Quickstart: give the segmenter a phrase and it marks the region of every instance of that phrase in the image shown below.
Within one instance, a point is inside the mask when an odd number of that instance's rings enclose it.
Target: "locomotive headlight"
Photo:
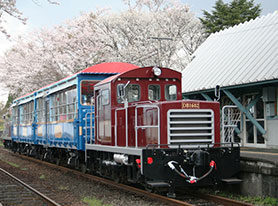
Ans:
[[[156,67],[153,67],[152,71],[153,71],[155,76],[160,76],[162,72],[161,73],[161,69],[155,66]]]

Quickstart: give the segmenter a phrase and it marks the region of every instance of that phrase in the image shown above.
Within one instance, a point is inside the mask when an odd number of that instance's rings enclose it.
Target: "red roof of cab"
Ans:
[[[113,81],[117,79],[118,78],[135,78],[133,77],[142,78],[156,78],[154,75],[153,71],[153,67],[137,67],[136,69],[132,69],[112,76],[105,79],[96,84],[95,86],[99,86]],[[181,73],[179,72],[168,68],[160,67],[163,71],[160,77],[158,78],[173,78],[181,80]],[[132,70],[134,71],[131,71]]]
[[[95,65],[94,65],[83,70],[74,74],[68,76],[56,82],[51,83],[37,90],[36,91],[49,87],[59,82],[67,79],[74,76],[74,75],[87,73],[90,74],[117,74],[121,73],[126,72],[133,69],[138,68],[138,66],[129,63],[117,62],[110,62],[106,63],[102,63]],[[34,94],[35,91],[34,91],[30,93],[29,93],[15,99],[16,100],[18,100],[24,97],[26,97],[32,94]]]

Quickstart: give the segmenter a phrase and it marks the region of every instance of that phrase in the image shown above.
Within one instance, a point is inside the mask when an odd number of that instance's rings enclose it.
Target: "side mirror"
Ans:
[[[119,84],[117,87],[117,96],[122,97],[122,99],[125,95],[125,85],[123,84]]]
[[[219,101],[220,97],[220,86],[218,85],[216,85],[215,90],[215,95],[216,99],[214,100]]]

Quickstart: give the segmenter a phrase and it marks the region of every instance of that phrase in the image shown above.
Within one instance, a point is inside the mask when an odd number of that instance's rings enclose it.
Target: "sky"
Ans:
[[[17,6],[24,14],[24,16],[28,18],[28,23],[30,27],[37,27],[50,26],[62,23],[64,21],[71,18],[76,17],[82,12],[94,11],[97,8],[110,8],[116,11],[120,11],[126,8],[122,0],[51,0],[54,1],[59,1],[60,5],[53,4],[49,4],[46,0],[21,0],[17,2]],[[215,4],[215,0],[182,0],[182,2],[188,4],[193,12],[198,16],[202,16],[202,10],[211,11]],[[278,9],[278,0],[255,0],[256,4],[260,3],[263,9],[262,15],[270,13]],[[230,0],[224,0],[224,2],[230,2]]]
[[[96,11],[97,9],[106,8],[112,9],[115,12],[119,12],[125,10],[126,8],[122,0],[51,0],[56,1],[61,5],[49,4],[47,0],[17,0],[17,8],[23,13],[23,17],[28,17],[27,24],[25,25],[18,21],[13,18],[5,16],[6,22],[7,20],[5,27],[9,33],[13,36],[31,31],[45,27],[52,27],[56,25],[60,25],[68,19],[72,19],[79,16],[82,12]],[[182,2],[187,4],[192,12],[194,12],[196,16],[201,17],[204,10],[211,12],[216,0],[182,0]],[[266,15],[273,12],[278,9],[278,0],[255,0],[254,2],[257,4],[261,4],[262,9],[262,15]],[[2,55],[4,51],[12,45],[12,40],[7,40],[5,36],[0,33],[0,55]],[[0,82],[0,101],[6,101],[8,92],[2,87]],[[232,1],[230,0],[224,0],[225,3]]]

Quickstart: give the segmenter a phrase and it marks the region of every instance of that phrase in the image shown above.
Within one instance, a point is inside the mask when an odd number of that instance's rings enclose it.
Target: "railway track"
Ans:
[[[85,174],[79,171],[71,169],[66,167],[58,166],[54,164],[36,159],[34,158],[16,154],[9,152],[12,154],[24,159],[43,165],[65,172],[70,172],[77,176],[81,177],[110,186],[132,193],[152,199],[159,201],[166,204],[173,205],[184,206],[203,205],[207,205],[242,206],[252,206],[252,204],[239,201],[214,195],[203,194],[197,193],[193,193],[186,191],[187,192],[183,195],[190,196],[189,198],[183,198],[175,199],[169,198],[165,196],[149,192],[135,187],[114,182],[114,181],[110,180],[97,176],[89,174]],[[191,199],[201,199],[204,201],[195,201]]]
[[[215,203],[226,206],[253,206],[253,204],[239,201],[224,197],[215,195],[199,193],[195,193],[188,191],[184,191],[183,193],[187,195],[189,195],[198,198],[214,202]]]
[[[45,195],[24,182],[18,178],[14,176],[2,168],[0,168],[0,181],[1,179],[0,194],[1,200],[0,205],[12,205],[10,206],[19,205],[38,206],[42,205],[42,206],[46,205],[57,206],[61,206],[60,204],[56,203],[56,202]]]

